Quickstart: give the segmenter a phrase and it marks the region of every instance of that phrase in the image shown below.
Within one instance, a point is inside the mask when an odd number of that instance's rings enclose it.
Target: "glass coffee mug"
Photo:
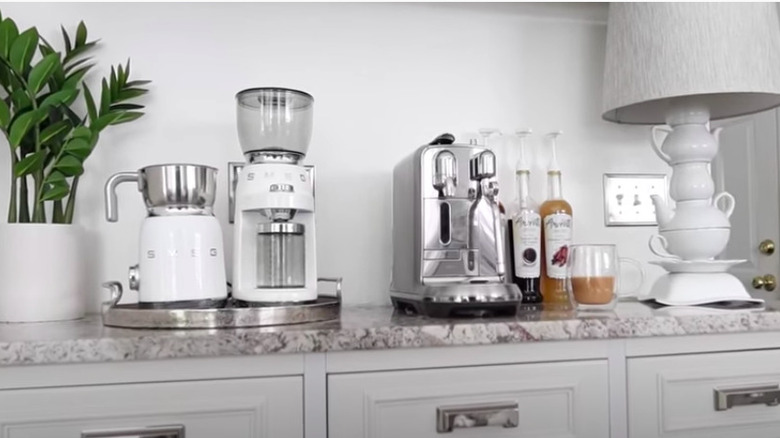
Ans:
[[[616,246],[607,244],[591,245],[571,245],[568,266],[569,279],[567,283],[568,291],[578,310],[609,310],[614,308],[620,287],[620,263],[632,264],[639,272],[640,276],[640,283],[631,291],[620,293],[620,295],[630,295],[636,293],[644,282],[645,273],[640,263],[634,259],[618,257]]]

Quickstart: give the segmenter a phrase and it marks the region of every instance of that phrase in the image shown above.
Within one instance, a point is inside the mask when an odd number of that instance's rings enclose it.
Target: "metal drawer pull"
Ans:
[[[83,431],[80,438],[185,438],[185,425],[170,425],[168,426],[155,426],[135,428],[117,429],[90,431]]]
[[[738,406],[762,404],[769,406],[777,406],[780,402],[780,385],[776,384],[769,385],[743,388],[727,389],[714,389],[715,401],[715,410],[720,411],[727,410],[734,406]]]
[[[437,409],[437,433],[447,433],[451,432],[456,428],[490,427],[490,426],[510,428],[514,428],[518,427],[519,421],[519,406],[517,402],[502,402],[498,403],[488,403],[476,405],[466,405],[439,407]]]

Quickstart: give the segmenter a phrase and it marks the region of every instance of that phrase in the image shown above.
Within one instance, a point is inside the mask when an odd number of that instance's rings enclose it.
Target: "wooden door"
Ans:
[[[769,275],[780,278],[780,248],[770,255],[758,250],[762,241],[769,240],[777,244],[780,233],[780,225],[778,177],[778,110],[772,110],[747,117],[721,122],[713,122],[713,126],[722,126],[719,155],[713,163],[712,171],[716,186],[716,192],[729,191],[736,199],[736,207],[731,219],[732,230],[729,244],[721,259],[744,259],[748,261],[734,268],[730,271],[740,278],[754,297],[765,299],[770,306],[780,306],[779,288],[771,291],[752,288],[753,278]]]

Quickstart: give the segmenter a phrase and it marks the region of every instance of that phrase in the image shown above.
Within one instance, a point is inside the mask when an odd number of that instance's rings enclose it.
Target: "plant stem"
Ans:
[[[52,214],[52,223],[59,224],[64,223],[64,217],[62,200],[53,201]]]
[[[17,161],[17,156],[14,150],[12,148],[11,153],[11,174],[10,195],[8,213],[8,223],[17,223],[17,179],[14,174],[13,169]]]
[[[28,203],[29,196],[28,191],[27,177],[25,176],[19,178],[20,187],[19,190],[19,223],[30,223],[30,217]]]
[[[75,176],[71,184],[70,192],[67,204],[63,223],[70,224],[72,223],[74,213],[76,196],[78,187],[79,180],[79,176]]]
[[[46,222],[43,201],[40,201],[40,194],[42,190],[43,182],[43,169],[41,165],[41,168],[35,171],[33,175],[36,197],[34,205],[33,214],[34,218],[33,222],[43,223]],[[41,149],[39,124],[36,123],[34,127],[34,134],[35,152],[38,153]],[[33,111],[37,111],[37,103],[34,96],[32,97],[33,107]]]
[[[45,223],[45,212],[43,208],[43,203],[40,199],[43,184],[43,169],[40,169],[33,174],[35,190],[35,197],[34,201],[32,222],[41,223]],[[0,57],[0,61],[7,67],[9,71],[17,80],[21,85],[31,101],[32,111],[38,111],[38,106],[35,94],[31,92],[28,84],[25,78],[15,71],[9,63],[4,57]],[[40,137],[40,128],[37,122],[34,127],[34,134],[35,152],[39,152],[41,148]]]

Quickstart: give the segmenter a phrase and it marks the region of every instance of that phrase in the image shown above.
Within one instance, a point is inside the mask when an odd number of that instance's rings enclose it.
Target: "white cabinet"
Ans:
[[[0,438],[96,438],[100,437],[209,438],[303,438],[303,397],[302,376],[288,377],[257,378],[157,383],[145,383],[8,390],[0,391]],[[175,430],[183,430],[178,436]]]
[[[768,387],[777,388],[780,383],[780,350],[652,357],[628,359],[628,388],[629,438],[666,437],[749,438],[780,437],[780,405],[767,405],[764,401],[773,399],[776,393],[769,390],[751,390],[738,397],[734,405],[724,410],[717,410],[716,390],[736,392],[747,388]]]
[[[500,404],[518,407],[518,426],[507,428],[502,427],[509,413],[505,411],[494,417],[496,426],[485,426],[466,429],[455,428],[453,432],[443,434],[462,438],[523,437],[582,437],[603,438],[609,436],[609,413],[607,363],[603,360],[531,364],[343,374],[331,375],[328,379],[328,398],[329,436],[336,438],[388,438],[407,437],[422,438],[443,436],[437,430],[438,410],[453,408],[462,409],[467,413],[454,421],[463,424],[470,423],[468,412]]]

